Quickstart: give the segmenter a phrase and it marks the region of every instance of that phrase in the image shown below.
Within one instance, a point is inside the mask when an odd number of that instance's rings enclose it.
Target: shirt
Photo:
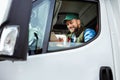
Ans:
[[[89,28],[85,28],[87,29],[82,29],[82,32],[80,29],[76,32],[67,34],[67,37],[71,39],[71,42],[78,42],[76,43],[82,42],[80,43],[85,42],[86,42],[93,38],[96,34],[96,33],[93,29]],[[76,39],[74,39],[75,40],[77,41],[73,41],[73,33],[74,34],[75,34]]]

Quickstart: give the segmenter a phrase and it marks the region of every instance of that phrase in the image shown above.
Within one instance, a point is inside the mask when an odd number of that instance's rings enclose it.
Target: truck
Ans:
[[[119,22],[120,18],[120,0],[0,0],[0,80],[120,80],[120,36],[119,32],[120,32]],[[70,42],[66,36],[68,30],[67,25],[63,23],[65,16],[70,13],[78,14],[81,21],[81,26],[92,29],[97,33],[93,38],[86,42],[77,43]],[[62,41],[58,41],[58,40],[62,38]]]

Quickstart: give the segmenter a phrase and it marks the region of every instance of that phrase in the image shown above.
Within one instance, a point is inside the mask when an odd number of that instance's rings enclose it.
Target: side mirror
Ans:
[[[0,44],[0,55],[9,55],[9,56],[13,55],[14,51],[15,43],[16,45],[16,40],[18,36],[19,32],[19,26],[17,25],[9,25],[5,27],[4,28],[1,35]]]
[[[32,7],[31,9],[32,5],[32,0],[12,0],[11,6],[5,5],[7,6],[11,9],[9,10],[7,10],[8,14],[6,18],[5,17],[5,21],[1,22],[0,27],[0,60],[8,60],[12,61],[25,60],[27,59],[28,45],[28,33],[29,23]]]

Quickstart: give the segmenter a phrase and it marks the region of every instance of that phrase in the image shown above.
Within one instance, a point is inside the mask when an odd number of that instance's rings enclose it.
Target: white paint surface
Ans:
[[[5,21],[6,21],[9,11],[11,4],[12,0],[0,0],[0,25]]]

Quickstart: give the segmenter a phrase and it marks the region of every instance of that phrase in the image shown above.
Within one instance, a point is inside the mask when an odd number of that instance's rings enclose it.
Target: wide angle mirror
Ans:
[[[0,44],[0,55],[13,55],[15,45],[16,41],[19,31],[18,30],[19,26],[18,25],[14,25],[12,26],[6,26],[3,30],[1,35]]]

